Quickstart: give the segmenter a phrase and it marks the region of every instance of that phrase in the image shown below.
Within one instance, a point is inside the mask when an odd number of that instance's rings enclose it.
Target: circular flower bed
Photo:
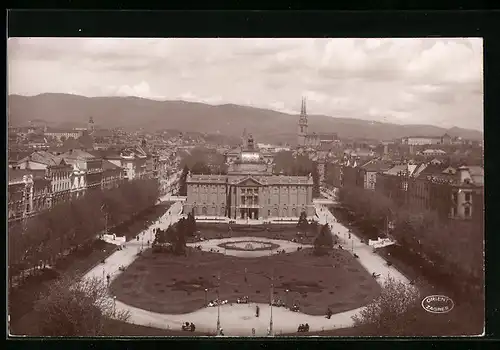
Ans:
[[[222,243],[218,245],[219,247],[231,250],[248,251],[257,251],[270,250],[279,249],[280,245],[273,243],[269,242],[257,241],[236,241],[232,242],[228,242]]]

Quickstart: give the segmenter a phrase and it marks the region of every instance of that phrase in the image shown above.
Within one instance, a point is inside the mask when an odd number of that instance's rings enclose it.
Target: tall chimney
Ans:
[[[388,153],[388,144],[384,144],[384,155],[387,155]]]

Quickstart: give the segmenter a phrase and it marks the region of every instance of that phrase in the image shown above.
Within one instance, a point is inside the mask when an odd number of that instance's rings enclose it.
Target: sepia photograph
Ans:
[[[484,228],[483,45],[482,38],[152,38],[14,37],[7,39],[7,218],[8,335],[12,337],[264,337],[483,336],[485,327]]]

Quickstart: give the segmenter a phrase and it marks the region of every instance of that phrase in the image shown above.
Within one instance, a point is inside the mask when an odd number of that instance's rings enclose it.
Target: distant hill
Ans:
[[[133,97],[87,97],[65,94],[54,94],[50,93],[30,97],[15,95],[8,96],[8,119],[12,126],[27,125],[30,120],[44,120],[50,125],[86,125],[88,119],[91,115],[97,125],[106,128],[121,127],[127,130],[136,130],[142,127],[149,132],[161,129],[171,129],[239,137],[245,128],[260,142],[288,142],[292,144],[296,143],[297,116],[271,110],[228,104],[215,106],[199,103],[180,101],[157,101]],[[428,125],[403,125],[374,122],[358,119],[338,118],[321,115],[311,115],[309,118],[310,132],[336,132],[342,138],[361,138],[387,140],[408,136],[440,136],[445,133],[469,139],[482,139],[484,134],[475,130],[456,128],[447,129]]]

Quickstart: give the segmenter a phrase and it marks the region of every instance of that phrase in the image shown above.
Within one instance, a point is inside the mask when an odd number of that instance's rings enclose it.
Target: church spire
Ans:
[[[304,96],[302,99],[301,115],[305,116],[307,114],[306,109],[306,100]]]

